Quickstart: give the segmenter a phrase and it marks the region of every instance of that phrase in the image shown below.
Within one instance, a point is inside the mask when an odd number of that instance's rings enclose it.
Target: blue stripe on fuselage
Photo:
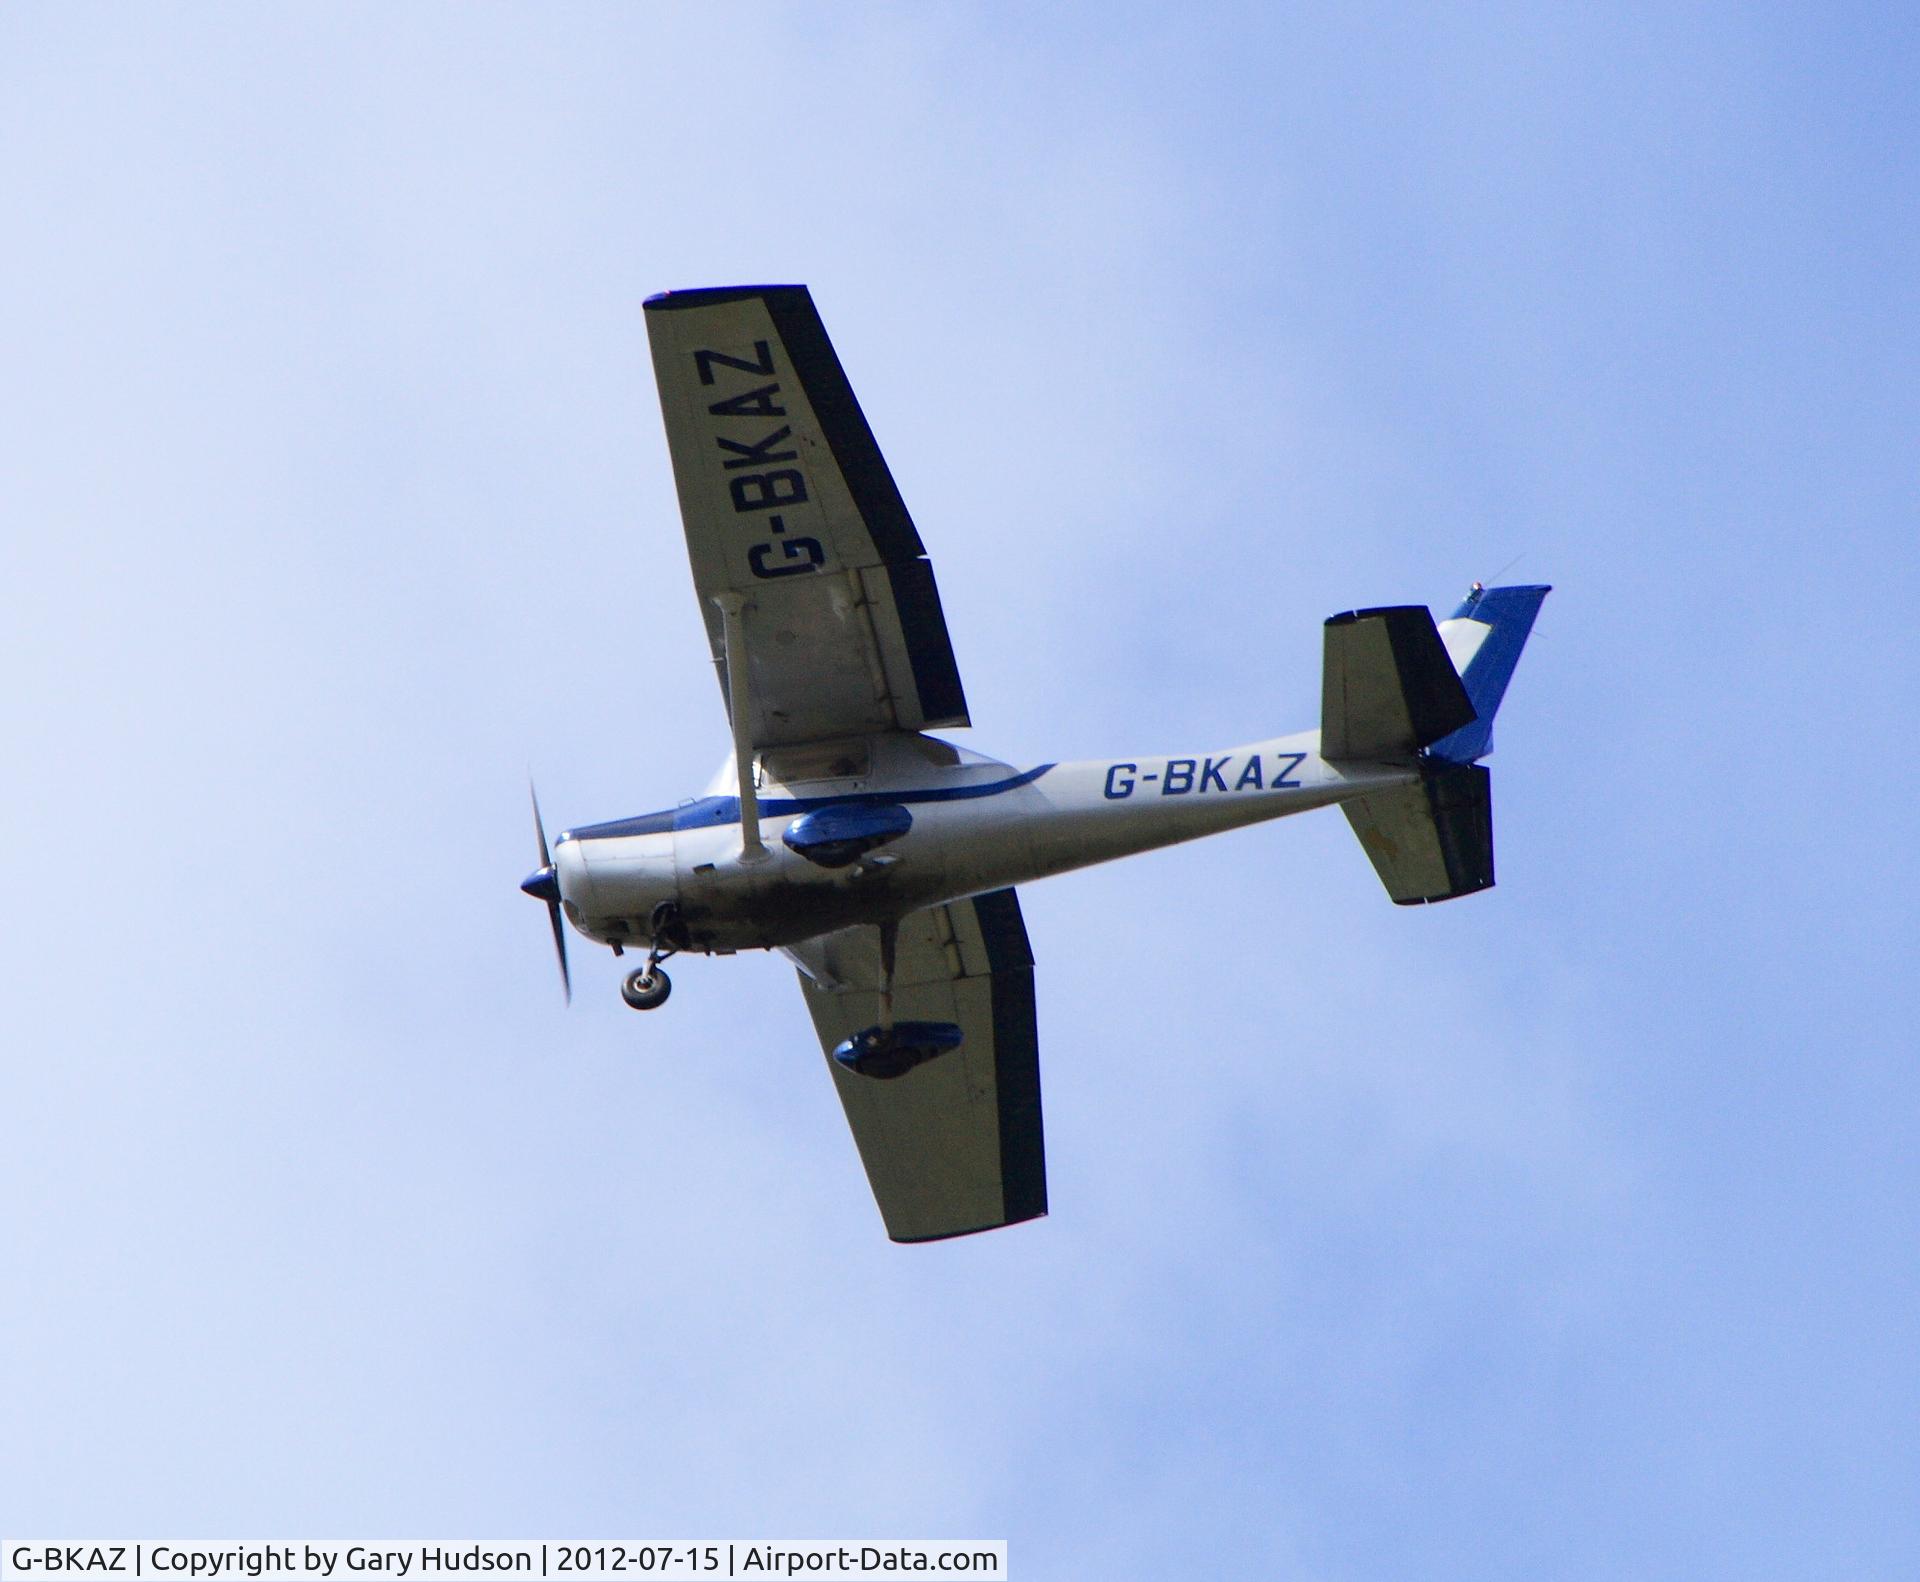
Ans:
[[[914,805],[975,799],[997,795],[1029,785],[1056,766],[1049,762],[1012,777],[989,784],[896,791],[877,791],[807,798],[762,798],[758,803],[762,818],[804,813],[833,806]],[[709,796],[684,804],[679,808],[566,830],[556,838],[555,845],[569,840],[629,837],[734,824],[740,820],[739,799],[733,796]]]

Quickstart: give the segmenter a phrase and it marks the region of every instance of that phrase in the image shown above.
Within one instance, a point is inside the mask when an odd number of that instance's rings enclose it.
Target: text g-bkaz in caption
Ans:
[[[735,1579],[814,1578],[850,1582],[916,1576],[1006,1579],[1006,1541],[754,1540],[698,1540],[694,1541],[565,1543],[403,1542],[207,1542],[59,1543],[8,1541],[0,1544],[0,1579],[31,1579],[35,1582],[97,1582],[103,1578],[125,1578],[132,1582],[233,1582],[237,1579],[299,1578],[306,1582],[370,1578],[436,1582],[499,1574],[573,1582],[650,1578],[652,1582],[731,1582]]]

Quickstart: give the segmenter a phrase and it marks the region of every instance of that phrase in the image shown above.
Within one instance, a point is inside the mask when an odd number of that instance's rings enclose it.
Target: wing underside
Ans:
[[[929,560],[805,286],[764,286],[665,293],[646,302],[649,337],[695,583],[716,666],[725,666],[725,642],[716,596],[741,596],[751,704],[750,740],[756,748],[877,732],[968,724],[967,708]]]
[[[878,1019],[878,930],[858,927],[791,947],[810,1012],[890,1238],[907,1243],[953,1237],[1039,1217],[1047,1208],[1032,957],[1015,892],[1004,890],[912,913],[901,923],[896,963],[895,1012],[900,1021],[955,1022],[965,1034],[960,1047],[889,1081],[858,1075],[831,1059],[832,1048]]]

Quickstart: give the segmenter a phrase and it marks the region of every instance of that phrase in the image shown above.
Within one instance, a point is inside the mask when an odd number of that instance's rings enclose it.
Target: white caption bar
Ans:
[[[919,1577],[1007,1578],[1006,1541],[799,1540],[795,1541],[726,1540],[568,1543],[406,1542],[204,1542],[62,1543],[9,1540],[0,1543],[0,1578],[48,1582],[115,1577],[134,1582],[234,1582],[297,1577],[302,1582],[387,1582],[468,1582],[471,1578],[517,1576],[563,1582],[717,1582],[721,1579],[817,1578],[848,1582]]]

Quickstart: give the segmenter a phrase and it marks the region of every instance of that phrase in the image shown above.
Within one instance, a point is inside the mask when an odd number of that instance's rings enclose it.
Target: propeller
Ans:
[[[541,867],[521,883],[521,890],[547,904],[566,1003],[570,1004],[571,996],[570,976],[560,902],[560,894],[556,870],[552,862],[535,789],[530,779],[529,788],[538,841]]]

